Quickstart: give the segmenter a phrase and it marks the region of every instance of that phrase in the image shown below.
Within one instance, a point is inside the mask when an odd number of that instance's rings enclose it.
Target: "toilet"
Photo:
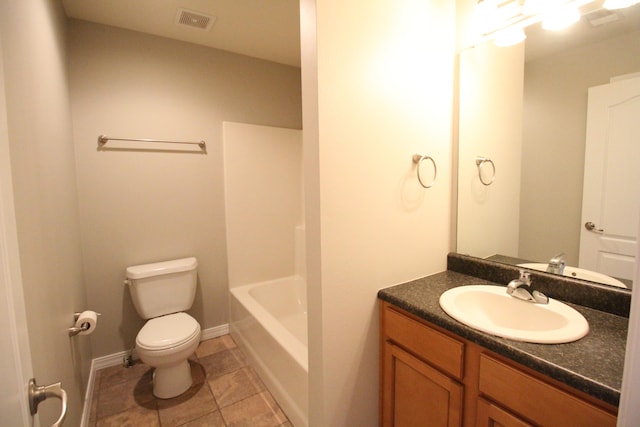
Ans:
[[[197,260],[193,257],[129,267],[126,270],[126,280],[133,303],[139,316],[147,321],[136,336],[136,351],[142,361],[155,369],[153,376],[153,393],[157,398],[167,399],[180,395],[189,389],[192,384],[191,369],[187,358],[195,352],[201,337],[201,328],[198,322],[184,311],[189,309],[193,304],[197,282]]]

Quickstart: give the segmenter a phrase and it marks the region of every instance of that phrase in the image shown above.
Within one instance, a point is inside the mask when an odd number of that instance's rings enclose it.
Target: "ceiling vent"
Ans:
[[[613,10],[602,9],[588,14],[583,17],[586,22],[593,27],[598,27],[609,23],[619,21],[624,17],[617,11]]]
[[[207,15],[200,12],[179,8],[176,17],[176,24],[182,25],[206,31],[209,31],[212,27],[216,20],[216,16]]]

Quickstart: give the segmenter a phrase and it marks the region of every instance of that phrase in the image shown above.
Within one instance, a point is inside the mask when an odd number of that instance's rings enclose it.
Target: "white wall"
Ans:
[[[528,62],[525,67],[523,142],[522,201],[520,239],[520,256],[531,260],[547,260],[557,252],[566,252],[568,264],[577,265],[581,227],[582,187],[584,168],[584,147],[586,135],[587,94],[589,87],[608,83],[610,77],[640,71],[640,30],[626,35]]]
[[[308,279],[310,344],[310,422],[312,426],[373,426],[377,424],[378,406],[378,319],[376,291],[380,288],[446,269],[451,221],[451,144],[455,27],[455,3],[447,0],[402,0],[391,3],[326,0],[302,2],[303,96]],[[432,156],[438,164],[438,178],[433,188],[426,190],[419,186],[412,160],[414,152]]]
[[[68,338],[67,329],[73,322],[73,313],[87,308],[82,270],[76,190],[76,182],[67,76],[66,19],[60,3],[42,0],[24,2],[20,1],[2,0],[0,4],[0,35],[2,40],[9,147],[21,275],[28,325],[17,325],[21,328],[28,327],[34,375],[40,385],[61,381],[70,399],[65,425],[79,425],[83,403],[84,387],[87,381],[91,350],[87,337]],[[38,412],[42,425],[49,425],[59,416],[60,402],[54,398],[40,405]]]
[[[302,155],[302,131],[290,129],[227,122],[223,124],[224,154],[225,196],[228,274],[229,288],[293,275],[296,271],[295,260],[295,226],[302,223],[302,189],[301,171]]]
[[[458,181],[457,252],[482,257],[498,254],[515,255],[518,249],[518,236],[520,201],[520,183],[522,136],[522,100],[524,61],[524,48],[522,44],[506,48],[496,47],[491,41],[470,49],[463,50],[460,54]],[[491,185],[485,186],[480,180],[476,157],[490,158],[495,164],[495,179]],[[482,167],[483,179],[489,183],[493,171],[491,165],[485,163]]]
[[[204,329],[228,323],[222,136],[222,120],[296,128],[301,126],[300,69],[167,39],[81,21],[70,21],[70,76],[84,265],[89,304],[101,313],[100,326],[92,336],[94,358],[131,348],[141,324],[123,282],[125,268],[130,265],[194,255],[199,259],[199,284],[192,313]],[[127,150],[125,143],[107,143],[113,149],[97,150],[97,136],[104,133],[110,136],[207,141],[207,154],[189,152],[184,146],[177,150],[162,150],[165,146],[152,145],[150,150]]]

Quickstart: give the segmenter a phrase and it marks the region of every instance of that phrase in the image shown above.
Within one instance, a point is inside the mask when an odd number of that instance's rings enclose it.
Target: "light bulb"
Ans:
[[[477,4],[474,20],[474,24],[481,34],[490,31],[492,31],[500,22],[498,16],[497,0],[483,0]]]
[[[580,19],[580,15],[577,9],[574,7],[567,6],[558,8],[557,9],[546,14],[542,22],[542,28],[546,30],[561,30],[571,25]]]

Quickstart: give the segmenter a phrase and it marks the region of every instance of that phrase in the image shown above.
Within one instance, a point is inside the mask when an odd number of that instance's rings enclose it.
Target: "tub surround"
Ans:
[[[628,303],[621,292],[598,285],[590,286],[573,279],[567,279],[543,273],[532,273],[534,287],[554,298],[567,302],[589,321],[590,331],[587,336],[573,343],[548,345],[527,343],[501,338],[478,331],[454,320],[441,309],[438,301],[441,294],[447,290],[456,286],[489,284],[505,286],[511,280],[517,277],[518,268],[457,254],[449,254],[447,271],[378,291],[379,298],[448,331],[585,393],[615,406],[619,404],[627,334],[628,319],[619,313],[628,313]],[[591,289],[580,290],[577,285]],[[624,307],[615,307],[616,302]],[[563,298],[568,294],[572,298]]]

